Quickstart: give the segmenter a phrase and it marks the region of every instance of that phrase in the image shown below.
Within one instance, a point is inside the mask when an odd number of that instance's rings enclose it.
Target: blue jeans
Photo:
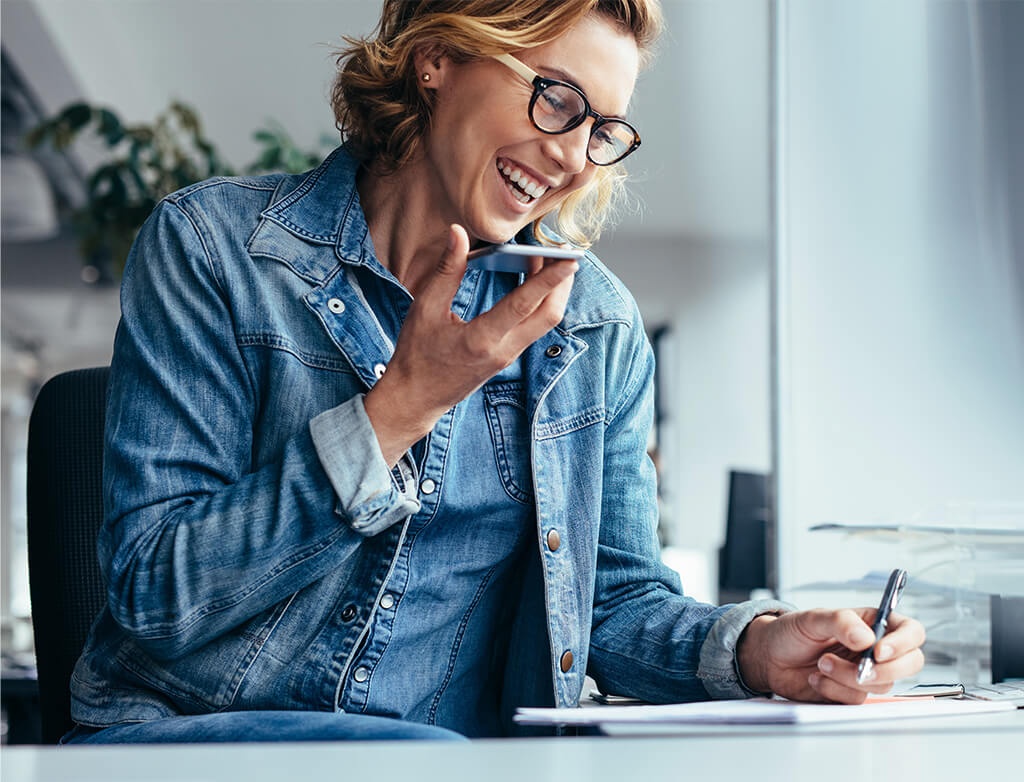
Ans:
[[[421,740],[468,740],[459,734],[441,727],[370,715],[308,711],[239,711],[190,716],[178,716],[142,722],[121,724],[101,729],[77,727],[62,739],[61,744],[176,743],[228,743],[233,742],[318,741]]]

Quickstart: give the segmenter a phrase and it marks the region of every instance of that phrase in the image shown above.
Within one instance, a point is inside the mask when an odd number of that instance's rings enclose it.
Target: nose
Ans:
[[[545,143],[548,156],[555,161],[564,172],[572,174],[581,173],[588,163],[587,153],[589,144],[592,121],[588,120],[567,133],[546,136]]]

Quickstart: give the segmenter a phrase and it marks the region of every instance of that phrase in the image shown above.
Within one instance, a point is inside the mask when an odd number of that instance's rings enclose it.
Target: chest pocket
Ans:
[[[512,499],[525,504],[532,504],[533,500],[529,431],[523,386],[520,382],[500,382],[483,386],[484,404],[498,472],[505,491]]]

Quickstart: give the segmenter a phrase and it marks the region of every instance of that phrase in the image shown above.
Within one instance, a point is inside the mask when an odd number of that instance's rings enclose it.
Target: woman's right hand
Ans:
[[[426,435],[443,413],[469,395],[502,369],[510,365],[524,350],[562,320],[578,264],[574,261],[549,262],[530,274],[527,279],[486,312],[466,322],[452,312],[452,302],[465,272],[470,240],[461,225],[450,225],[447,245],[435,272],[411,305],[387,371],[365,397],[364,405],[387,463],[394,466],[409,447]]]

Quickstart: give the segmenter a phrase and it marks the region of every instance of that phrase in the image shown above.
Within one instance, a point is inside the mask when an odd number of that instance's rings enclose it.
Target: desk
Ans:
[[[770,731],[689,732],[679,736],[484,740],[458,744],[425,742],[383,743],[42,748],[10,747],[0,752],[0,774],[5,782],[235,782],[286,782],[297,779],[325,782],[344,779],[458,782],[677,782],[681,780],[735,779],[762,782],[848,782],[1006,779],[1019,764],[1019,744],[1024,735],[1024,709],[1011,712],[951,718],[942,717],[857,725],[856,729],[775,727]]]

